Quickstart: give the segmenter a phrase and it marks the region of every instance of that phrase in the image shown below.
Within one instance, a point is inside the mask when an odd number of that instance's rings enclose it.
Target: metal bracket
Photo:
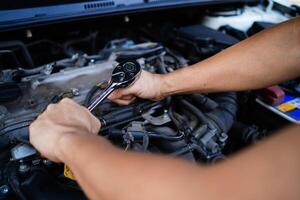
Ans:
[[[151,109],[146,112],[142,114],[142,117],[150,123],[150,124],[158,126],[163,125],[167,123],[171,122],[171,119],[167,111],[165,109],[165,111],[162,115],[155,117],[151,115],[156,112],[156,109],[161,107],[162,106],[158,105],[151,108]]]

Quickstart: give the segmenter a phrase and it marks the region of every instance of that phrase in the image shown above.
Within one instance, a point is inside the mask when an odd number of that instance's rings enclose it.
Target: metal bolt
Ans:
[[[33,82],[31,86],[32,89],[36,89],[40,84],[41,83],[37,80]]]
[[[52,70],[53,66],[52,64],[47,64],[45,67],[46,70]]]
[[[53,68],[53,64],[49,64],[45,65],[43,72],[45,75],[50,75],[52,72]]]
[[[107,86],[108,88],[109,82],[110,81],[106,81],[99,83],[97,86],[101,89],[105,89]]]
[[[33,36],[32,31],[30,30],[26,30],[26,37],[28,38],[32,38]]]
[[[168,110],[164,110],[163,118],[165,119],[169,117],[168,112]]]
[[[5,195],[6,194],[9,192],[9,187],[6,185],[2,185],[0,188],[0,190],[1,194]]]
[[[47,160],[43,160],[43,164],[48,166],[52,164],[52,161],[45,159]]]
[[[78,58],[79,56],[79,54],[73,54],[71,59],[74,60]]]
[[[35,104],[35,100],[33,99],[29,99],[28,102],[29,106],[34,106]]]
[[[80,94],[78,89],[77,88],[73,88],[72,90],[71,88],[71,91],[74,96],[78,96]]]
[[[41,159],[34,159],[36,160],[32,160],[32,165],[36,166],[37,165],[41,162]]]
[[[125,16],[124,19],[124,20],[126,23],[130,22],[130,20],[129,16]]]
[[[19,172],[23,174],[24,173],[28,172],[30,169],[30,167],[29,166],[25,164],[21,164],[19,167]]]

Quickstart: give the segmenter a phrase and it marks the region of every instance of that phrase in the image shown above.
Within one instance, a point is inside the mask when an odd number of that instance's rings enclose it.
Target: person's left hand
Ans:
[[[63,162],[60,158],[59,152],[59,141],[65,136],[71,134],[97,134],[101,126],[99,120],[90,113],[88,109],[78,104],[70,99],[64,99],[57,104],[52,104],[48,106],[44,113],[41,114],[30,126],[30,141],[35,148],[44,156],[53,161],[58,162]]]

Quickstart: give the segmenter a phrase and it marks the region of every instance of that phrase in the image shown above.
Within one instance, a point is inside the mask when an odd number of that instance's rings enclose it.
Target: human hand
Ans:
[[[50,104],[44,112],[30,125],[29,132],[30,141],[33,146],[44,156],[53,161],[58,162],[62,162],[60,154],[59,145],[60,141],[62,138],[71,134],[97,134],[101,126],[99,120],[90,113],[86,108],[81,106],[72,100],[67,98],[62,100],[57,104]]]
[[[162,93],[162,75],[157,74],[153,74],[143,70],[138,80],[131,86],[127,88],[118,89],[113,92],[108,98],[114,102],[123,105],[127,105],[134,101],[137,97],[145,99],[158,100],[160,100],[164,98],[163,94]]]

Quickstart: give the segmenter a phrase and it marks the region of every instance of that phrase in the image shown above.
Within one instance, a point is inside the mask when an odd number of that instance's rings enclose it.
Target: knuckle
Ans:
[[[73,101],[69,98],[64,98],[59,102],[63,104],[67,103],[71,103]]]
[[[53,111],[55,109],[55,105],[53,104],[49,104],[46,109],[46,111]]]
[[[118,97],[120,98],[127,95],[131,93],[131,88],[132,86],[128,88],[120,89],[118,91]]]
[[[126,106],[130,104],[132,102],[130,101],[124,101],[123,105],[127,105]]]
[[[97,118],[93,117],[91,125],[93,127],[91,127],[93,135],[94,134],[98,134],[99,131],[101,127],[101,123],[100,122]]]
[[[35,127],[36,121],[32,122],[29,126],[29,129],[30,131],[34,129]]]
[[[117,100],[116,95],[114,93],[110,94],[107,98],[111,101],[113,101]]]
[[[43,118],[44,114],[43,112],[42,114],[38,115],[34,122],[37,121],[41,120]]]
[[[116,99],[120,98],[121,94],[119,89],[115,90],[110,96],[110,99]]]
[[[36,120],[34,121],[30,124],[28,128],[29,130],[29,138],[32,138],[35,132],[37,132],[38,125],[39,121]]]

